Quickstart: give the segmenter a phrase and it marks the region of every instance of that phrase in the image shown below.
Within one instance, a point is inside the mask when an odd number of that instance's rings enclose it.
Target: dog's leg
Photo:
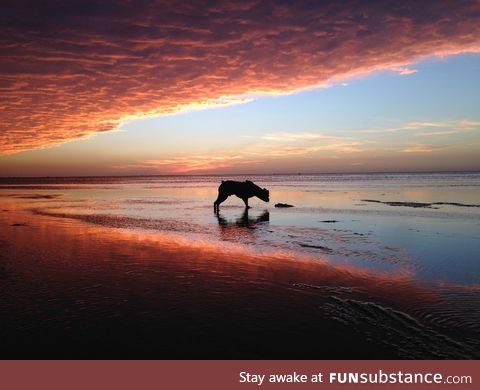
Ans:
[[[245,206],[248,210],[250,207],[248,204],[248,197],[243,197],[242,200],[244,201],[245,205]]]
[[[228,195],[223,194],[219,192],[218,196],[215,202],[214,203],[214,210],[217,211],[219,210],[219,205],[223,202],[228,198]]]

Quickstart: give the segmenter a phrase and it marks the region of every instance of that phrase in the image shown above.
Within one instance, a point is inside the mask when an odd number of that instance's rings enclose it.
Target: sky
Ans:
[[[0,176],[67,176],[96,175],[369,172],[480,170],[480,1],[404,1],[218,1],[27,1],[6,1],[0,17]]]

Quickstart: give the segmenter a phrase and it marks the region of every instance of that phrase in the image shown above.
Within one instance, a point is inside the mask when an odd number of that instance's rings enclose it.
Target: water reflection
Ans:
[[[254,240],[256,235],[256,229],[268,226],[270,219],[270,214],[268,210],[263,211],[263,213],[259,215],[253,215],[249,214],[249,209],[245,208],[241,215],[237,216],[233,219],[225,217],[220,211],[215,212],[216,219],[217,218],[220,230],[220,238],[225,241]]]
[[[268,210],[265,210],[261,215],[257,216],[249,216],[249,209],[245,209],[243,213],[233,221],[226,218],[219,212],[215,213],[219,224],[222,229],[239,228],[247,228],[254,229],[257,224],[270,221],[270,214]]]
[[[454,270],[478,279],[475,262],[478,252],[478,239],[448,238],[452,233],[473,235],[472,224],[442,225],[435,219],[423,221],[423,217],[442,210],[422,210],[422,217],[408,217],[415,212],[379,204],[353,207],[359,199],[404,200],[399,194],[385,190],[364,195],[357,192],[315,192],[277,189],[275,193],[279,201],[300,205],[291,210],[262,210],[264,205],[247,210],[231,204],[212,217],[210,203],[214,187],[165,189],[125,188],[118,190],[71,190],[58,197],[45,191],[9,190],[1,199],[0,218],[0,357],[11,358],[306,358],[478,358],[480,288],[478,284],[461,285],[424,281],[419,272],[431,274],[442,266],[447,243],[456,261],[445,261],[444,274],[451,275]],[[417,243],[420,255],[418,268],[405,266],[406,254],[393,244],[400,243],[411,248]],[[378,266],[358,267],[357,258],[367,264],[396,264],[382,273]],[[342,257],[344,263],[334,263],[334,256]],[[385,244],[377,244],[377,239],[385,240]],[[455,201],[474,203],[462,198]],[[432,257],[431,268],[426,259]]]

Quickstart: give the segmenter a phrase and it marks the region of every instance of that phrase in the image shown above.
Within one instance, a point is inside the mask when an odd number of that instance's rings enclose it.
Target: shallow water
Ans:
[[[247,213],[241,200],[230,197],[215,215],[212,205],[221,177],[66,178],[62,179],[0,179],[0,249],[0,271],[3,338],[8,340],[2,356],[39,357],[188,357],[377,358],[478,358],[478,338],[480,330],[480,206],[480,192],[480,174],[401,174],[397,175],[342,175],[233,177],[238,180],[249,179],[270,190],[270,204],[254,199]],[[276,202],[294,204],[295,208],[274,208]],[[433,204],[428,207],[412,207],[419,203]],[[407,203],[395,205],[370,201]]]

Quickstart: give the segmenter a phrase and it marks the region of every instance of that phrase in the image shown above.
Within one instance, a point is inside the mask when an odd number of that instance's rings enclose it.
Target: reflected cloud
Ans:
[[[0,306],[8,316],[2,353],[34,353],[44,356],[91,356],[93,347],[97,357],[107,355],[164,358],[192,356],[200,358],[225,356],[225,344],[229,347],[227,357],[244,357],[253,351],[262,359],[269,353],[289,357],[294,354],[331,358],[331,352],[318,351],[318,345],[331,344],[339,357],[377,354],[383,358],[387,347],[391,358],[477,358],[479,353],[473,340],[478,339],[478,285],[458,286],[444,282],[433,284],[418,281],[413,272],[402,269],[386,272],[370,270],[350,265],[335,265],[321,256],[313,257],[278,249],[256,252],[257,247],[245,243],[210,241],[201,237],[207,225],[199,225],[191,233],[192,221],[171,230],[172,220],[164,220],[165,224],[149,224],[149,219],[138,220],[124,215],[107,218],[98,213],[87,216],[61,213],[30,213],[28,199],[13,197],[8,200],[9,212],[0,213],[0,242],[4,263],[0,269],[0,277],[5,280]],[[223,214],[217,214],[218,227],[225,235],[254,234],[264,225],[270,227],[268,210],[257,216],[248,215],[248,211],[229,219]],[[357,348],[367,338],[378,350]],[[277,344],[280,337],[293,340],[291,345]],[[349,341],[339,349],[340,337]],[[260,342],[265,350],[255,350]],[[62,343],[57,342],[61,331]],[[18,344],[19,339],[29,341]]]

